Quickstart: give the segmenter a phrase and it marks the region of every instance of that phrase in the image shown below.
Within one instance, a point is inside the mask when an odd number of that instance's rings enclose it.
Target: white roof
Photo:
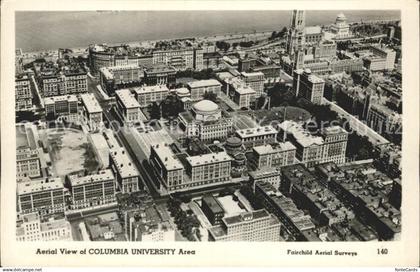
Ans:
[[[202,165],[221,162],[231,161],[232,159],[227,153],[223,151],[224,152],[212,153],[206,154],[188,157],[186,159],[188,163],[192,166]]]
[[[322,145],[324,142],[322,138],[322,137],[312,135],[307,131],[299,124],[295,122],[288,120],[285,121],[279,125],[281,129],[288,132],[289,133],[293,134],[294,137],[298,143],[304,147],[308,147],[312,145]]]
[[[260,72],[241,72],[241,75],[245,77],[260,76],[264,76],[264,73],[263,73],[259,71]]]
[[[259,154],[268,154],[277,152],[282,151],[288,151],[296,149],[296,147],[291,143],[287,141],[287,142],[276,143],[276,145],[274,148],[272,145],[268,144],[257,146],[253,147],[254,151],[258,153]]]
[[[146,86],[138,87],[134,89],[137,94],[153,93],[156,92],[169,92],[169,89],[165,86],[167,85],[155,85],[153,86]]]
[[[53,190],[59,189],[63,189],[64,187],[61,178],[56,177],[58,178],[50,178],[46,179],[32,180],[24,182],[21,182],[17,184],[17,191],[19,195],[38,192]]]
[[[126,108],[134,108],[138,107],[139,108],[140,106],[138,102],[131,93],[132,92],[128,89],[123,89],[115,91],[116,94],[125,107]]]
[[[110,150],[110,154],[116,168],[121,177],[124,178],[138,176],[139,174],[138,170],[137,169],[129,157],[125,148],[121,147],[119,148],[114,148]]]
[[[86,93],[80,95],[83,103],[85,106],[86,110],[90,113],[95,113],[102,112],[102,109],[98,102],[93,93]]]
[[[244,129],[238,130],[237,129],[236,134],[241,138],[246,138],[264,135],[273,134],[277,134],[278,131],[273,127],[271,126],[264,126],[260,127],[257,127]]]
[[[112,180],[114,179],[114,175],[110,169],[105,169],[96,174],[86,176],[82,177],[78,177],[77,175],[69,176],[69,180],[70,180],[72,186],[85,185],[83,184],[95,183]]]
[[[214,79],[209,79],[207,80],[201,80],[189,82],[186,84],[191,88],[197,88],[211,86],[221,86],[222,84],[218,81]]]
[[[176,158],[174,154],[168,145],[164,144],[157,144],[152,146],[153,149],[156,153],[159,158],[166,168],[168,170],[184,169],[183,168],[183,166],[180,161]]]
[[[109,67],[103,67],[99,69],[100,71],[106,79],[113,79],[114,77],[113,73],[111,73],[111,71],[107,68]]]
[[[74,95],[64,95],[60,96],[48,97],[44,98],[44,103],[47,104],[54,104],[56,102],[61,101],[76,102],[78,101],[76,96]]]

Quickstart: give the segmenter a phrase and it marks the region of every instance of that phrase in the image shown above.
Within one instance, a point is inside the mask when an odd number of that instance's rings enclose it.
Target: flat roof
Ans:
[[[85,105],[86,109],[89,113],[97,113],[102,112],[102,109],[93,93],[84,93],[86,94],[81,94],[80,96],[84,105]]]
[[[269,176],[280,176],[281,174],[281,172],[275,168],[270,168],[266,169],[263,169],[249,172],[249,176],[250,176],[255,179],[258,178]]]
[[[322,28],[319,26],[306,26],[304,30],[305,34],[321,34],[322,32]]]
[[[165,86],[167,85],[155,85],[153,86],[143,86],[134,88],[134,91],[138,94],[152,93],[159,92],[169,92],[169,89]]]
[[[222,84],[217,80],[213,79],[209,79],[207,80],[201,80],[189,82],[186,84],[191,88],[196,88],[212,86],[222,86]]]
[[[324,141],[322,137],[312,135],[302,127],[302,126],[295,122],[288,120],[286,120],[279,125],[280,128],[288,133],[292,134],[298,143],[304,147],[308,147],[312,145],[321,145],[325,142]]]
[[[69,176],[69,180],[70,180],[72,186],[85,185],[85,184],[94,183],[112,180],[114,179],[114,175],[110,169],[105,169],[96,174],[84,176],[85,177],[79,177],[76,175]]]
[[[163,144],[156,144],[151,146],[152,148],[156,153],[162,163],[163,163],[167,170],[171,170],[182,169],[184,168],[182,164],[172,151],[171,149],[168,145],[161,143]]]
[[[116,166],[117,170],[123,179],[124,178],[136,176],[139,176],[139,173],[137,169],[133,163],[128,155],[127,151],[122,147],[118,148],[114,148],[110,149],[110,154],[115,166]]]
[[[246,209],[242,209],[239,205],[237,201],[233,200],[233,196],[232,195],[228,195],[223,197],[218,197],[217,200],[220,204],[223,209],[226,213],[227,216],[237,215],[237,214],[248,211]]]
[[[268,144],[258,146],[254,146],[253,149],[255,152],[261,155],[264,154],[276,153],[277,152],[286,151],[295,150],[296,148],[291,142],[287,141],[285,142],[276,143],[276,145],[275,146]]]
[[[264,76],[264,73],[260,72],[241,72],[241,75],[245,77],[258,76]]]
[[[216,200],[214,196],[210,195],[206,195],[202,198],[202,202],[205,202],[210,209],[211,209],[213,213],[219,213],[224,212],[224,210],[217,200]]]
[[[234,216],[228,217],[226,217],[222,219],[225,223],[227,226],[236,224],[241,223],[247,221],[255,220],[266,217],[270,217],[270,215],[265,209],[261,209],[261,210],[252,211],[248,212],[244,212]]]
[[[115,91],[116,94],[120,100],[126,108],[138,108],[141,106],[131,93],[132,92],[128,89],[122,89],[120,90]]]
[[[44,103],[47,104],[54,104],[55,102],[64,101],[73,102],[77,102],[78,100],[76,96],[74,95],[64,95],[60,96],[48,97],[44,98]]]
[[[237,130],[236,133],[241,138],[245,138],[258,136],[272,134],[277,134],[278,132],[274,127],[267,125],[269,126],[262,126],[251,128],[244,129],[240,130]]]
[[[232,159],[224,150],[223,152],[213,153],[206,154],[188,157],[186,159],[187,162],[192,166],[202,165],[221,162],[231,161]]]
[[[48,178],[44,179],[32,180],[24,182],[17,183],[17,191],[19,195],[33,193],[51,190],[64,189],[63,183],[61,179],[62,178],[57,177],[55,178]]]

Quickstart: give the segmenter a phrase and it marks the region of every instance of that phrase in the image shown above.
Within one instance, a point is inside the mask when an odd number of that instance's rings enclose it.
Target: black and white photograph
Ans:
[[[408,73],[402,62],[412,53],[404,51],[403,37],[417,34],[402,28],[402,9],[357,9],[319,9],[313,6],[285,9],[249,9],[145,10],[123,10],[97,6],[96,10],[15,10],[14,15],[14,89],[8,89],[9,97],[14,93],[13,125],[1,127],[13,139],[7,147],[15,152],[15,180],[6,180],[15,190],[15,203],[10,203],[15,223],[8,232],[19,247],[37,242],[42,243],[33,255],[60,255],[60,247],[48,246],[55,242],[87,245],[86,255],[185,254],[172,247],[158,249],[152,242],[193,242],[211,246],[220,242],[246,242],[250,247],[255,242],[276,242],[287,256],[325,256],[347,258],[361,254],[345,247],[334,249],[302,248],[313,244],[299,242],[300,247],[287,247],[295,241],[332,246],[337,242],[364,242],[357,245],[398,243],[409,224],[403,224],[403,218],[414,212],[418,219],[418,207],[413,210],[402,203],[408,186],[417,182],[402,179],[404,170],[403,133],[414,132],[418,142],[418,118],[414,127],[405,127],[407,92],[419,92],[415,89],[407,90],[403,85]],[[389,247],[379,246],[370,254],[387,255]],[[418,180],[413,192],[418,203]],[[109,242],[103,249],[96,242]],[[138,250],[124,248],[124,243]]]

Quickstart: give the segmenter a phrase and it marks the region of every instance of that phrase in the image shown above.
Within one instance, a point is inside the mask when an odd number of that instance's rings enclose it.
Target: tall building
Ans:
[[[269,126],[256,127],[252,128],[238,130],[236,131],[236,135],[242,142],[245,146],[249,147],[272,143],[276,142],[276,139],[278,132],[275,128],[269,125]]]
[[[156,50],[153,53],[153,64],[163,65],[167,65],[173,67],[178,70],[192,69],[199,70],[203,69],[203,51],[201,48],[185,47],[181,47],[173,47],[168,49]]]
[[[321,130],[320,134],[312,135],[302,127],[302,125],[292,121],[284,121],[279,127],[280,130],[279,135],[285,139],[289,139],[296,148],[296,159],[297,159],[308,167],[312,167],[314,165],[326,162],[334,162],[338,164],[343,164],[345,161],[345,154],[347,146],[348,134],[344,129],[338,126],[327,127]]]
[[[125,148],[121,147],[122,148],[114,148],[110,149],[110,159],[111,167],[116,177],[116,186],[117,190],[123,193],[130,193],[139,191],[144,186],[139,186],[140,180],[139,176],[140,176],[138,171],[136,167],[130,158]]]
[[[128,66],[125,65],[123,66],[102,67],[99,71],[100,78],[100,82],[102,89],[106,91],[110,95],[114,94],[114,91],[119,88],[125,84],[130,84],[130,86],[141,85],[144,75],[142,67],[138,65],[134,65]]]
[[[270,242],[280,241],[280,233],[281,225],[278,219],[273,215],[269,213],[264,209],[256,210],[257,211],[244,212],[238,215],[226,217],[222,219],[222,225],[218,226],[214,226],[209,229],[209,241],[238,241],[261,242],[263,241]]]
[[[64,95],[60,96],[48,97],[44,99],[45,112],[47,119],[55,119],[59,118],[67,121],[72,122],[78,121],[78,98],[74,95]]]
[[[161,85],[172,84],[176,82],[176,70],[174,67],[162,65],[152,65],[154,66],[147,67],[144,71],[144,78],[143,82],[148,85]]]
[[[315,104],[321,104],[324,93],[325,81],[317,76],[311,73],[311,69],[299,69],[294,71],[293,76],[293,87],[296,93],[296,96],[302,97]]]
[[[68,177],[69,185],[69,189],[71,193],[72,201],[72,209],[76,209],[93,208],[116,202],[115,201],[115,177],[110,169],[105,169],[96,174],[80,177],[76,175],[72,175]]]
[[[223,151],[223,152],[204,154],[202,155],[192,156],[185,158],[185,168],[187,176],[184,180],[184,187],[195,188],[205,187],[211,185],[226,183],[231,182],[231,165],[232,159],[227,153]]]
[[[258,183],[268,183],[278,190],[280,186],[281,178],[281,172],[275,168],[267,168],[263,169],[249,172],[250,182],[253,186],[253,190],[255,191],[255,184]]]
[[[95,97],[94,94],[90,93],[80,95],[83,106],[83,114],[86,119],[86,123],[87,123],[90,130],[94,131],[102,127],[103,123],[103,118],[102,114],[103,114],[102,108],[99,104],[99,103]]]
[[[290,165],[295,163],[296,147],[290,142],[280,142],[282,143],[271,144],[267,144],[253,147],[253,169],[262,169],[276,167],[280,167]]]
[[[392,133],[395,131],[401,131],[402,125],[402,116],[384,105],[379,103],[371,104],[367,113],[366,121],[369,126],[380,134],[388,133]]]
[[[265,76],[264,73],[260,72],[243,72],[242,71],[241,76],[246,85],[250,87],[256,92],[256,97],[260,97],[264,91]]]
[[[218,81],[214,79],[210,79],[206,80],[201,80],[189,82],[187,84],[187,88],[189,89],[191,97],[190,97],[192,101],[197,101],[202,100],[205,93],[212,93],[218,95],[216,96],[220,96],[220,95],[222,84]]]
[[[33,180],[21,182],[17,184],[18,211],[22,214],[36,212],[40,214],[48,214],[61,213],[65,210],[64,187],[62,180],[59,178],[47,178],[45,179]]]
[[[233,122],[231,118],[226,116],[222,116],[222,112],[217,104],[209,100],[202,100],[202,101],[195,103],[192,107],[190,111],[179,113],[179,119],[181,123],[185,128],[185,134],[187,138],[191,138],[196,137],[203,141],[208,141],[215,140],[226,139],[228,135],[232,130]]]
[[[31,110],[33,105],[32,101],[33,97],[31,87],[30,78],[26,75],[20,75],[15,77],[15,110],[18,111],[22,111]]]
[[[238,105],[239,108],[248,108],[250,107],[252,102],[255,101],[256,97],[256,91],[253,89],[242,80],[238,78],[234,77],[230,78],[227,78],[224,80],[226,85],[226,92],[228,96],[234,103]]]
[[[287,46],[286,50],[289,55],[293,55],[298,51],[303,49],[305,44],[305,11],[303,10],[293,10],[291,20],[290,26],[287,38]]]
[[[155,102],[159,104],[161,102],[169,95],[169,89],[164,85],[157,85],[153,86],[145,86],[134,88],[135,96],[140,105],[140,107],[146,107],[150,105]]]
[[[175,155],[167,144],[162,143],[151,146],[151,150],[150,157],[149,161],[161,183],[169,192],[173,192],[177,190],[182,189],[184,178],[184,167],[177,157]]]
[[[123,118],[124,122],[129,123],[134,123],[139,122],[141,121],[140,116],[140,105],[133,95],[129,89],[121,89],[123,90],[118,90],[114,93],[116,93],[116,102],[117,108],[119,112]]]
[[[72,235],[71,226],[69,222],[64,218],[57,218],[41,219],[41,216],[37,213],[24,214],[21,219],[17,220],[16,237],[16,241],[28,241],[35,242],[40,241],[44,242],[49,241],[72,241]]]
[[[36,178],[42,176],[41,168],[41,164],[40,157],[42,153],[42,149],[38,148],[34,149],[28,148],[16,148],[16,170],[17,176],[25,176],[31,178]]]
[[[223,218],[225,214],[224,210],[221,205],[214,196],[210,195],[205,195],[201,200],[201,208],[203,212],[206,216],[211,224],[214,225],[218,225],[222,224],[222,218]]]
[[[72,94],[78,94],[87,92],[87,73],[85,69],[80,64],[76,63],[69,63],[63,66],[59,66],[58,64],[50,62],[39,64],[34,64],[35,75],[43,97],[48,97],[65,95]]]

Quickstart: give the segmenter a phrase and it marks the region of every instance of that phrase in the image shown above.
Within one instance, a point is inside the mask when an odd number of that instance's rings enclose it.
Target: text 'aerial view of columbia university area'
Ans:
[[[399,241],[401,232],[401,154],[402,120],[401,27],[399,10],[348,11],[272,10],[268,11],[148,11],[16,12],[15,102],[16,112],[16,241],[197,241]]]

